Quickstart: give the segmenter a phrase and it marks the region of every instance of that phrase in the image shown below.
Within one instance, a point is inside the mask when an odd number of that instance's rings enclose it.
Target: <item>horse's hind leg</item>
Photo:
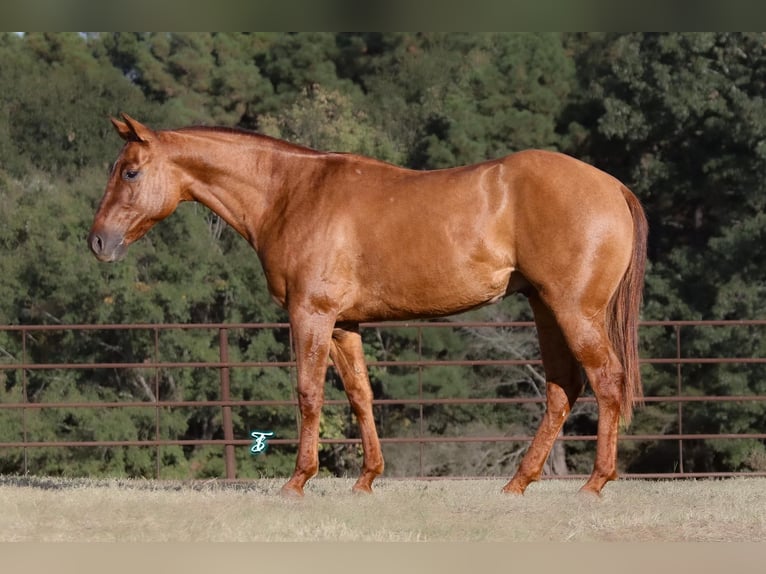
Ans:
[[[595,314],[588,314],[579,309],[570,313],[559,313],[557,317],[571,348],[585,371],[596,398],[598,407],[597,446],[593,473],[580,491],[598,495],[606,483],[617,478],[617,447],[618,429],[624,383],[624,371],[609,339],[604,318],[605,310]]]
[[[537,480],[541,475],[543,466],[558,435],[572,407],[582,390],[583,382],[579,365],[569,348],[566,340],[556,320],[548,307],[540,299],[535,292],[529,300],[533,310],[539,338],[546,379],[546,411],[537,432],[514,477],[504,488],[504,492],[522,494],[530,482]]]
[[[359,424],[363,450],[363,471],[352,490],[359,492],[372,492],[371,483],[383,471],[384,463],[372,409],[372,392],[364,359],[362,341],[357,327],[349,329],[336,328],[333,333],[330,355],[341,378],[348,398]]]

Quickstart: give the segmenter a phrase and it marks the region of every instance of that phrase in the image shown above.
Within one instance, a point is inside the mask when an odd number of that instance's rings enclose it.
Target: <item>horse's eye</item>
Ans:
[[[127,181],[133,181],[137,178],[139,174],[139,170],[131,169],[126,169],[123,173],[123,179]]]

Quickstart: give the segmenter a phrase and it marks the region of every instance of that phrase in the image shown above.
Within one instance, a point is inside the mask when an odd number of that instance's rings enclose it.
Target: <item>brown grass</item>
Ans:
[[[310,481],[303,500],[288,500],[278,496],[281,481],[260,480],[239,484],[212,482],[194,484],[131,480],[46,479],[29,477],[0,477],[0,541],[232,542],[237,541],[466,541],[470,542],[563,541],[766,541],[766,479],[750,479],[659,481],[624,480],[608,485],[600,499],[585,498],[577,493],[578,482],[569,480],[546,480],[531,486],[523,498],[501,494],[502,480],[448,481],[422,481],[378,480],[373,496],[351,494],[352,480],[323,478]]]

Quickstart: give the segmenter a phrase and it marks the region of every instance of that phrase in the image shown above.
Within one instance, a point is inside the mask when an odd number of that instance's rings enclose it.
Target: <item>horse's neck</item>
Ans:
[[[235,230],[257,248],[257,237],[264,221],[284,198],[284,194],[294,192],[306,178],[309,165],[318,166],[317,162],[307,162],[306,159],[322,157],[321,153],[267,137],[243,133],[221,131],[185,132],[183,164],[185,170],[194,182],[190,189],[191,199],[203,204],[226,221]]]

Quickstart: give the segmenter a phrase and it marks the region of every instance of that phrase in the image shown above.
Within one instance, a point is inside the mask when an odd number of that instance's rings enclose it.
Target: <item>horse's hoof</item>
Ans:
[[[509,483],[502,489],[502,493],[507,494],[514,496],[523,496],[525,489],[526,488],[513,483]]]
[[[303,487],[300,487],[287,484],[282,487],[280,491],[280,495],[284,498],[291,499],[300,499],[304,497]]]
[[[578,490],[578,497],[583,500],[598,500],[602,497],[600,491],[594,489],[589,487],[584,486]]]
[[[371,485],[365,485],[355,484],[352,488],[352,492],[355,494],[367,495],[371,495],[373,492]]]

